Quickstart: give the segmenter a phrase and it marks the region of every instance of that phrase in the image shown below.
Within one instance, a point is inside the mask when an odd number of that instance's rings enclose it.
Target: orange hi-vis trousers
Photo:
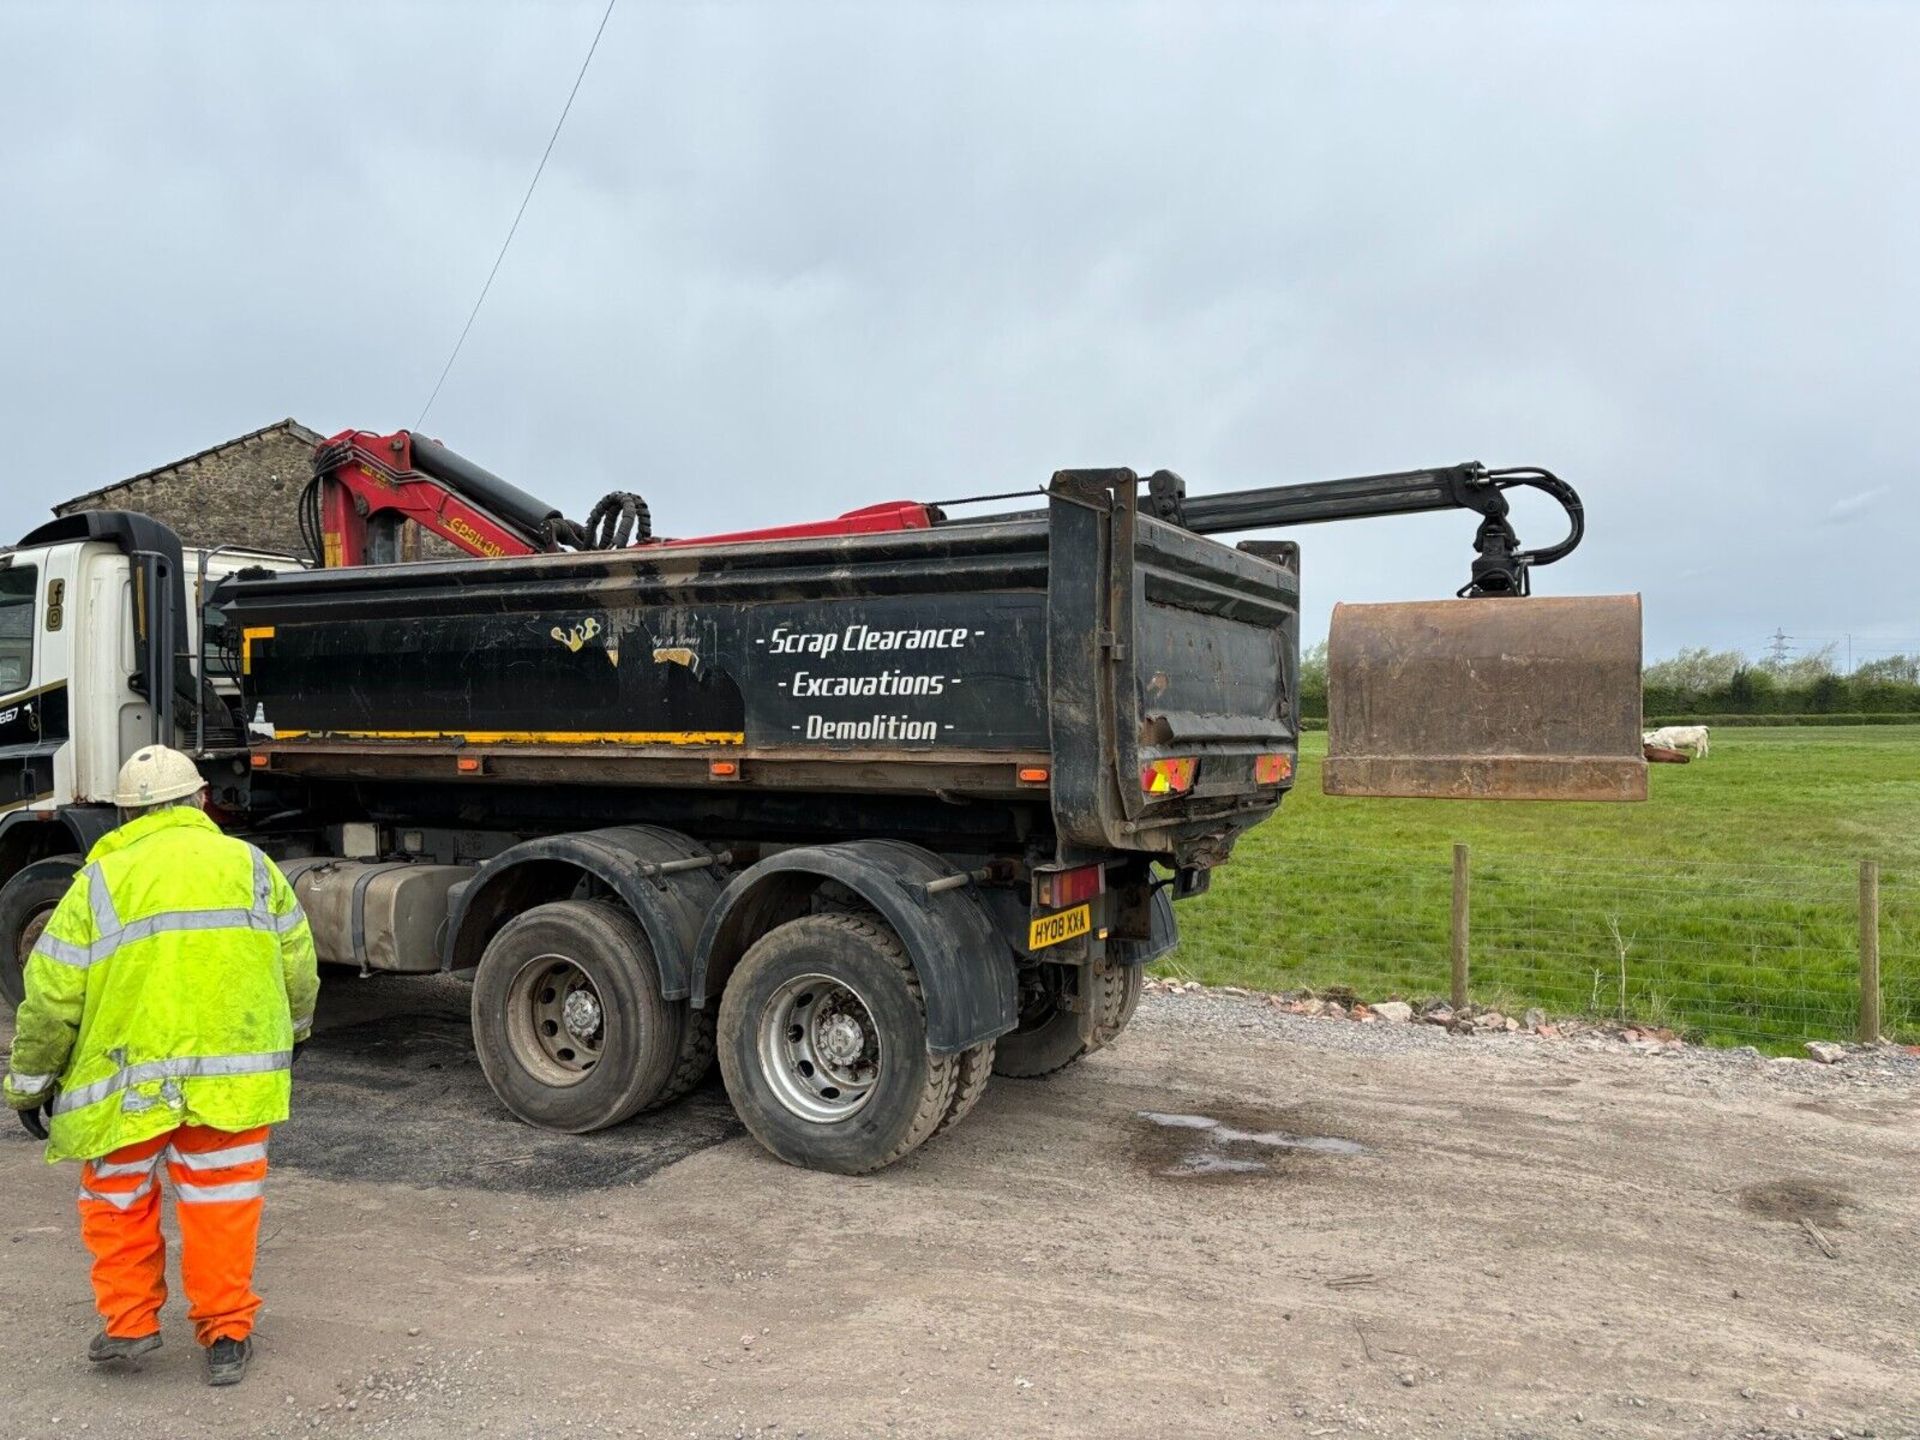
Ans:
[[[85,1163],[79,1207],[83,1239],[93,1258],[91,1277],[98,1311],[111,1338],[139,1338],[156,1332],[166,1295],[165,1246],[161,1226],[159,1171],[163,1161],[174,1185],[182,1246],[181,1273],[198,1342],[205,1347],[222,1338],[247,1338],[261,1300],[251,1289],[267,1164],[267,1127],[234,1133],[189,1124]]]

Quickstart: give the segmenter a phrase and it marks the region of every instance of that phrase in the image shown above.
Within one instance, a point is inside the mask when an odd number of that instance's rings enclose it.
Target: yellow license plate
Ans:
[[[1083,904],[1071,909],[1034,918],[1030,923],[1029,950],[1036,950],[1054,945],[1089,933],[1091,929],[1090,904]]]

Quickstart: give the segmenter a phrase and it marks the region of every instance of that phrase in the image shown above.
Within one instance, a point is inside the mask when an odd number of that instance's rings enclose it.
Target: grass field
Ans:
[[[1324,734],[1305,736],[1299,784],[1275,818],[1245,838],[1208,895],[1181,907],[1183,943],[1162,969],[1204,981],[1265,989],[1349,984],[1363,996],[1444,994],[1447,990],[1451,844],[1473,846],[1473,992],[1476,1001],[1660,1021],[1711,1041],[1785,1048],[1802,1038],[1851,1036],[1857,1017],[1857,871],[1863,857],[1881,862],[1884,1028],[1907,1039],[1920,1036],[1920,732],[1901,727],[1719,730],[1712,758],[1689,765],[1652,767],[1652,799],[1638,806],[1333,799],[1319,793]]]

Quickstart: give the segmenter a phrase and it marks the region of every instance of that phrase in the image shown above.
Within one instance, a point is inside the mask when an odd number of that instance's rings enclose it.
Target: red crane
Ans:
[[[653,536],[647,506],[638,496],[617,492],[605,498],[584,525],[566,519],[561,512],[429,438],[404,430],[388,434],[348,429],[320,443],[315,452],[314,476],[301,500],[301,528],[317,562],[329,567],[400,561],[403,523],[410,520],[468,553],[494,558],[575,549],[679,546],[703,543],[811,538],[930,528],[940,516],[932,506],[900,500],[856,509],[833,519],[698,537],[669,539]]]

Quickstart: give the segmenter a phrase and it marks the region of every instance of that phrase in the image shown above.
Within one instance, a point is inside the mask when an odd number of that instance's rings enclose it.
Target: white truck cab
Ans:
[[[143,656],[148,607],[141,555],[122,540],[90,538],[31,543],[52,527],[43,527],[19,547],[0,553],[0,820],[20,810],[53,814],[73,805],[111,805],[117,769],[134,750],[159,738],[187,750],[197,748],[193,705],[170,706],[172,734],[159,735],[144,676]],[[198,618],[202,589],[249,565],[285,569],[300,563],[286,557],[224,547],[213,551],[183,550],[178,556],[192,613],[173,629],[188,662],[181,669],[231,696],[237,688],[218,652],[203,666],[201,649],[206,628]]]

